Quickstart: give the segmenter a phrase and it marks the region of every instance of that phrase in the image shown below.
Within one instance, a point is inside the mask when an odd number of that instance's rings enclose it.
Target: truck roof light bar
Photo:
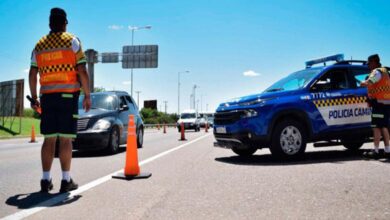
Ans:
[[[307,61],[305,62],[306,66],[306,68],[311,68],[313,65],[321,63],[324,63],[324,66],[326,66],[326,62],[333,61],[339,62],[344,61],[344,55],[342,54],[337,54],[335,55],[329,56],[312,60]]]

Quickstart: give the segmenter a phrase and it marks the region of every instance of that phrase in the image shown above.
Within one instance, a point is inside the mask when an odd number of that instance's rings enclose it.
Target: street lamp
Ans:
[[[196,88],[199,88],[199,86],[195,84],[194,83],[193,90],[193,106],[195,110],[196,108],[196,103],[195,105],[196,101]]]
[[[180,74],[183,73],[187,73],[191,72],[187,70],[187,71],[178,72],[178,115],[180,115],[180,84],[181,86],[180,79]]]
[[[132,44],[130,45],[134,46],[134,35],[135,31],[143,29],[150,29],[153,27],[149,25],[145,26],[140,26],[142,27],[133,26],[128,26],[128,29],[131,30],[132,34]],[[133,83],[134,85],[133,80],[133,68],[131,68],[131,95],[133,98]]]
[[[136,94],[137,92],[137,101],[138,111],[139,109],[139,93],[141,93],[141,91],[135,91]]]

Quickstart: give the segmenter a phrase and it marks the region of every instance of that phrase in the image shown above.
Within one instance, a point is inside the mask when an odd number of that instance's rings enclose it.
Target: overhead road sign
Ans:
[[[122,59],[122,68],[126,69],[141,68],[157,68],[158,66],[158,45],[137,45],[133,46],[124,46],[123,48]]]
[[[105,53],[101,53],[102,61],[102,63],[118,63],[119,61],[119,53],[115,52],[109,52]]]

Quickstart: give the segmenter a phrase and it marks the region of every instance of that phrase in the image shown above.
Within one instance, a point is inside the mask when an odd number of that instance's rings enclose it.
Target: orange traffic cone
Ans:
[[[146,178],[148,178],[153,174],[149,173],[140,173],[140,168],[138,162],[137,142],[136,129],[134,118],[134,115],[129,115],[128,133],[127,140],[126,155],[124,172],[125,173],[112,176],[114,178],[130,180],[133,179]]]
[[[208,133],[208,123],[206,121],[205,128],[205,132]]]
[[[182,121],[180,125],[181,131],[181,139],[179,140],[184,141],[186,140],[185,137],[184,123]]]
[[[167,133],[166,128],[166,124],[164,122],[163,128],[163,132],[164,134]]]
[[[35,143],[36,142],[35,135],[35,129],[34,125],[32,125],[31,134],[31,138],[30,143]]]

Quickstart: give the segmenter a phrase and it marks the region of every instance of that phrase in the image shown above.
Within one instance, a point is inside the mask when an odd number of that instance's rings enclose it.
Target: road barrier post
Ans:
[[[31,134],[31,138],[30,143],[35,143],[36,142],[35,133],[35,129],[34,125],[32,125]]]
[[[166,134],[167,133],[166,128],[166,124],[164,122],[163,129],[163,133]]]
[[[181,139],[179,140],[183,141],[186,141],[185,137],[185,133],[184,122],[181,122],[180,126],[181,134]]]

